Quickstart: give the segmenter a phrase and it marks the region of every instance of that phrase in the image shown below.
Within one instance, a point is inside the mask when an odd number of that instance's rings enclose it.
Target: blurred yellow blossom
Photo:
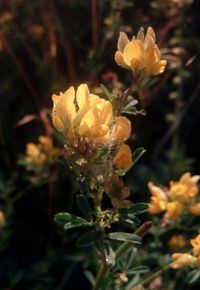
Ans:
[[[182,236],[184,235],[177,234],[179,235],[174,235],[169,239],[168,244],[170,248],[182,248],[186,245],[186,241],[184,237]]]
[[[187,172],[188,173],[183,174],[179,181],[175,182],[176,181],[171,181],[170,184],[169,195],[172,200],[179,200],[182,202],[188,201],[189,199],[194,197],[196,196],[198,192],[198,188],[197,184],[198,180],[199,182],[200,176],[198,175],[191,176],[191,173]]]
[[[193,239],[190,240],[190,242],[193,248],[193,250],[192,248],[193,254],[185,253],[176,253],[172,254],[172,259],[174,260],[171,265],[172,268],[176,269],[181,268],[187,266],[200,265],[200,233],[198,236]]]
[[[123,143],[129,137],[131,130],[131,122],[125,117],[118,117],[114,118],[113,113],[112,104],[108,101],[96,95],[90,93],[87,84],[82,84],[77,88],[77,92],[75,93],[74,87],[70,87],[65,93],[60,93],[60,95],[52,95],[53,103],[53,108],[52,117],[55,128],[66,136],[68,143],[72,143],[77,137],[83,137],[88,143],[91,142],[94,144],[104,145],[108,145],[111,140],[115,143]]]
[[[199,181],[200,177],[199,175],[192,176],[190,172],[185,172],[178,181],[171,181],[169,187],[162,189],[156,186],[151,182],[148,183],[149,190],[152,194],[149,207],[149,212],[153,214],[157,214],[162,212],[166,212],[163,218],[163,225],[171,221],[175,220],[182,214],[184,209],[184,213],[190,213],[194,215],[200,215],[200,204],[196,200],[198,193],[198,187],[197,182]]]
[[[0,24],[5,24],[3,23],[10,22],[12,19],[13,21],[14,16],[13,13],[12,13],[9,11],[4,11],[4,12],[0,14]]]
[[[156,186],[155,186],[153,182],[149,182],[148,185],[148,187],[151,193],[152,194],[151,199],[149,206],[149,212],[152,214],[157,214],[165,210],[166,209],[167,201],[167,197],[164,191],[160,188]]]
[[[5,226],[6,224],[5,217],[3,211],[0,211],[0,228]]]
[[[148,27],[147,32],[145,37],[143,29],[141,27],[135,39],[135,35],[130,42],[125,32],[121,32],[118,41],[118,49],[115,55],[115,59],[116,63],[122,67],[129,69],[136,73],[141,72],[139,71],[144,70],[147,75],[157,75],[163,73],[165,69],[166,64],[166,60],[161,60],[161,55],[159,50],[155,42],[155,34],[153,28]]]
[[[191,214],[195,216],[200,216],[200,203],[195,203],[197,204],[191,204],[188,209]]]
[[[190,242],[193,247],[193,252],[194,256],[199,257],[200,257],[200,234],[195,238],[190,240]]]
[[[45,136],[39,136],[39,144],[29,143],[26,146],[26,159],[27,163],[32,164],[38,165],[42,165],[46,163],[51,163],[55,157],[59,155],[59,149],[54,147],[52,141],[49,137]]]
[[[166,206],[166,212],[164,218],[165,221],[170,221],[175,220],[180,216],[182,209],[182,208],[181,204],[177,201],[172,201],[174,202],[168,202]]]
[[[174,260],[171,265],[172,268],[177,269],[182,268],[186,266],[189,266],[197,264],[197,258],[190,254],[186,253],[176,253],[172,254],[172,259]]]
[[[132,164],[132,155],[130,147],[126,144],[122,144],[119,149],[116,155],[113,160],[114,165],[119,168],[128,169]]]

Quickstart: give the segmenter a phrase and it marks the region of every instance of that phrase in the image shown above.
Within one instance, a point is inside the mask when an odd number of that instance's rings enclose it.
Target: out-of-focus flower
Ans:
[[[193,253],[195,257],[199,257],[200,255],[200,234],[195,238],[190,240],[190,242],[193,247]]]
[[[172,259],[174,260],[171,265],[172,268],[177,269],[182,268],[186,266],[190,266],[198,264],[197,263],[197,258],[190,254],[186,253],[175,253],[173,254],[172,255]]]
[[[151,199],[149,206],[149,212],[152,214],[157,214],[165,210],[166,210],[167,201],[167,197],[164,191],[160,188],[156,186],[155,186],[153,182],[149,182],[148,185],[148,187],[151,193],[152,194]]]
[[[180,249],[184,247],[186,245],[186,241],[183,236],[184,235],[180,235],[180,234],[178,235],[174,235],[169,239],[168,244],[170,248],[180,248]]]
[[[39,144],[29,143],[26,146],[26,162],[29,164],[42,165],[46,163],[50,163],[53,162],[54,158],[58,156],[59,154],[59,149],[54,147],[51,139],[45,136],[39,136]]]
[[[117,167],[119,168],[128,169],[132,164],[132,155],[130,147],[126,144],[122,144],[119,149],[116,155],[113,160],[113,164]]]
[[[78,88],[76,94],[74,88],[70,87],[65,93],[60,93],[60,95],[53,95],[52,97],[54,105],[52,114],[53,124],[58,131],[63,132],[67,139],[67,143],[73,143],[77,137],[83,137],[88,143],[92,142],[93,144],[108,145],[111,140],[115,143],[123,143],[129,137],[131,130],[131,122],[125,117],[121,117],[121,116],[114,118],[113,114],[112,105],[109,101],[103,99],[96,95],[90,93],[87,84],[81,84]]]
[[[196,202],[196,198],[198,193],[198,187],[197,182],[199,181],[200,177],[198,174],[193,176],[188,172],[183,174],[179,180],[180,181],[171,181],[169,188],[162,189],[156,186],[152,183],[148,183],[149,189],[152,195],[150,203],[149,212],[155,214],[165,211],[165,214],[163,218],[163,225],[170,222],[175,220],[184,212],[190,213],[199,216],[200,214],[200,203]]]
[[[179,7],[183,7],[183,6],[192,4],[193,2],[193,0],[171,0],[173,3]]]
[[[157,290],[155,289],[159,290],[163,288],[161,288],[163,284],[162,277],[163,276],[159,276],[157,277],[149,284],[148,289],[149,290]]]
[[[187,172],[188,173],[183,174],[179,181],[175,182],[176,181],[171,181],[170,184],[169,195],[172,200],[178,200],[182,202],[185,202],[192,198],[196,196],[198,192],[198,188],[197,183],[199,181],[200,177],[199,175],[191,176],[191,173]]]
[[[192,251],[193,251],[193,255],[188,253],[176,253],[172,254],[172,259],[174,260],[171,265],[172,268],[176,269],[188,266],[200,265],[200,234],[195,238],[190,240],[190,242],[193,248]]]
[[[193,204],[188,207],[189,212],[193,215],[196,216],[200,216],[200,203],[195,203],[197,204]]]
[[[177,201],[172,201],[174,202],[168,202],[166,206],[166,212],[164,216],[164,220],[166,221],[170,221],[175,220],[180,216],[182,209],[182,208],[181,204]]]
[[[4,12],[0,14],[0,24],[5,24],[3,23],[10,22],[14,17],[14,16],[11,12],[7,11],[4,11]]]
[[[0,211],[0,228],[4,227],[6,224],[5,216],[4,215],[3,211]]]
[[[35,25],[31,25],[29,28],[29,32],[31,35],[32,36],[37,39],[42,39],[44,35],[45,31],[42,25],[36,24]]]
[[[123,273],[119,273],[119,278],[122,283],[127,283],[128,282],[128,278],[126,274],[127,273],[121,272]]]
[[[166,64],[166,60],[161,60],[161,55],[159,50],[155,42],[155,34],[153,28],[148,27],[147,32],[145,37],[143,29],[141,27],[135,39],[135,35],[130,42],[125,32],[121,32],[118,41],[118,50],[115,55],[115,60],[117,64],[124,68],[130,69],[136,74],[143,70],[149,76],[153,75],[157,75],[163,73],[165,69]]]

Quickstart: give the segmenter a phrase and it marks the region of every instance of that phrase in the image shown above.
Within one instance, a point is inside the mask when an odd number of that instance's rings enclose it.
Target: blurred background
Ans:
[[[74,197],[79,190],[79,184],[71,171],[63,165],[59,157],[64,151],[61,137],[54,131],[51,121],[52,94],[65,91],[69,86],[87,82],[92,92],[101,93],[98,85],[102,83],[111,90],[115,88],[125,89],[133,82],[130,72],[118,67],[114,60],[119,32],[124,30],[130,38],[142,25],[145,29],[151,25],[156,32],[157,42],[163,56],[169,62],[163,75],[145,81],[133,94],[138,101],[138,109],[146,110],[146,116],[139,115],[132,118],[133,132],[129,144],[133,150],[142,146],[148,151],[125,178],[125,183],[130,187],[133,201],[149,202],[150,197],[146,184],[150,180],[166,185],[170,179],[177,180],[186,170],[198,174],[200,170],[200,152],[199,148],[200,126],[200,4],[198,0],[134,0],[37,0],[33,1],[17,0],[0,0],[0,182],[0,290],[35,290],[90,289],[89,283],[84,275],[84,271],[91,267],[91,255],[74,246],[78,233],[71,231],[66,233],[53,222],[54,214],[61,211],[67,211],[79,214]]]

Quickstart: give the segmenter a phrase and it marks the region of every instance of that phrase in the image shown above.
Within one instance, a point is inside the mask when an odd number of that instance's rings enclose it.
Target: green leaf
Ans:
[[[136,163],[146,151],[143,147],[140,147],[138,148],[133,152],[132,157],[132,163],[131,167],[127,168],[129,169],[120,169],[116,170],[117,175],[120,176],[124,176],[130,169],[130,168],[136,164]]]
[[[109,233],[108,236],[111,240],[112,239],[120,241],[125,241],[135,244],[141,244],[141,238],[139,236],[132,234],[124,232],[112,232],[114,233]]]
[[[84,271],[84,273],[87,278],[91,284],[93,287],[95,283],[95,278],[93,274],[89,271]]]
[[[92,216],[92,210],[87,198],[84,194],[79,194],[78,196],[77,194],[76,200],[78,205],[80,209],[84,215],[88,220],[91,220]]]
[[[149,204],[147,203],[139,203],[135,204],[130,208],[127,209],[127,211],[129,214],[133,214],[135,215],[147,212],[149,207]]]
[[[95,244],[99,241],[103,239],[104,235],[105,234],[101,231],[93,231],[86,233],[81,236],[78,240],[77,242],[77,246],[82,247],[87,247]]]
[[[141,147],[137,148],[133,153],[132,158],[133,163],[132,166],[136,164],[136,163],[146,151],[143,147]]]
[[[70,222],[67,223],[63,226],[64,230],[68,230],[73,228],[84,227],[89,227],[87,226],[91,227],[93,225],[88,223],[86,224],[74,224]]]
[[[71,215],[70,213],[64,212],[63,213],[59,213],[55,215],[54,219],[57,223],[62,224],[65,230],[69,230],[69,229],[78,227],[87,226],[92,226],[91,224],[86,221],[86,220],[81,218],[77,216]]]
[[[108,243],[105,243],[105,251],[106,261],[108,265],[114,266],[115,264],[115,253],[112,248],[110,244],[110,242],[106,242]]]
[[[186,277],[188,283],[191,284],[195,283],[199,281],[200,281],[200,270],[196,269],[194,270],[189,273],[188,272],[187,279]]]
[[[127,173],[130,168],[128,169],[120,169],[116,170],[117,175],[119,176],[123,176]]]
[[[146,114],[144,110],[143,109],[141,110],[137,110],[136,107],[127,105],[127,106],[124,107],[122,113],[133,115],[135,115],[139,114],[144,116]]]
[[[131,275],[138,274],[144,274],[149,272],[149,268],[145,266],[138,266],[128,271],[127,274]]]
[[[101,161],[101,158],[105,155],[107,154],[109,149],[107,147],[103,147],[103,148],[98,149],[95,157],[95,161],[97,162]]]
[[[100,86],[103,91],[103,92],[109,101],[111,102],[116,99],[116,95],[112,94],[103,84],[100,84]]]

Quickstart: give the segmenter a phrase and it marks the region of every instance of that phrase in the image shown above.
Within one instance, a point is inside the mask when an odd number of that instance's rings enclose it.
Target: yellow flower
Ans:
[[[149,212],[152,214],[157,214],[165,210],[166,209],[167,201],[167,197],[164,191],[160,188],[156,186],[155,186],[153,182],[149,182],[148,185],[149,191],[150,191],[152,195],[151,200],[149,206]]]
[[[186,242],[183,236],[179,234],[180,235],[174,235],[169,239],[168,244],[171,248],[183,248],[186,244]]]
[[[175,201],[171,202],[168,202],[166,206],[166,212],[164,218],[164,220],[169,221],[175,220],[180,216],[182,209],[181,204],[179,202]]]
[[[31,164],[40,165],[42,165],[47,162],[52,162],[54,157],[58,156],[59,154],[59,149],[54,147],[52,141],[49,137],[45,136],[39,136],[39,144],[29,143],[26,146],[26,161]]]
[[[1,211],[0,212],[0,228],[5,226],[6,224],[4,213]]]
[[[87,84],[81,84],[78,88],[76,94],[73,87],[71,87],[64,93],[60,93],[60,95],[52,95],[53,103],[53,108],[52,117],[54,126],[58,131],[63,132],[66,137],[68,142],[73,142],[76,137],[83,137],[95,144],[108,145],[112,138],[115,143],[122,143],[129,137],[131,129],[130,121],[124,117],[117,117],[114,120],[112,106],[110,102],[95,95],[90,93]]]
[[[188,207],[189,212],[194,215],[196,216],[200,216],[200,203],[195,203],[197,204],[193,204]]]
[[[172,254],[172,259],[175,260],[171,263],[171,267],[175,269],[184,268],[182,267],[189,266],[197,264],[197,258],[191,255],[192,254],[184,253],[176,253]]]
[[[193,252],[194,256],[199,257],[200,255],[200,234],[195,238],[190,240],[190,242],[193,247]]]
[[[122,144],[119,149],[116,155],[113,160],[113,164],[117,167],[119,168],[128,169],[132,164],[132,155],[130,147],[126,144]]]
[[[46,158],[45,154],[40,152],[40,150],[39,146],[33,143],[28,143],[26,146],[26,153],[27,157],[26,159],[28,163],[32,163],[35,164],[40,165],[44,163],[45,163],[46,159]]]
[[[173,182],[175,181],[170,182],[170,184],[169,195],[172,200],[178,200],[182,202],[186,202],[190,199],[196,196],[198,192],[198,188],[197,183],[199,181],[200,177],[199,175],[191,176],[191,173],[188,172],[184,174],[183,175],[178,182]]]
[[[130,42],[125,32],[121,32],[118,41],[118,50],[115,55],[115,59],[116,63],[122,67],[129,69],[135,72],[139,72],[140,70],[144,70],[147,75],[157,75],[163,73],[166,65],[166,60],[161,60],[160,52],[155,42],[155,34],[153,28],[148,27],[147,32],[145,37],[143,29],[141,27],[135,39],[135,35]]]

